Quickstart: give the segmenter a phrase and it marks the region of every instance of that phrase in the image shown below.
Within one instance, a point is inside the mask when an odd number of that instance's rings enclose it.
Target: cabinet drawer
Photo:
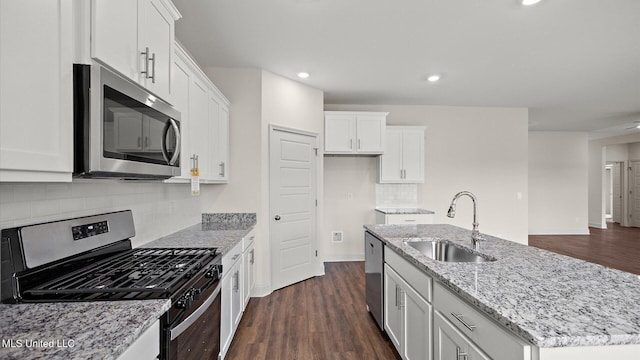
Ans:
[[[386,215],[386,223],[389,224],[433,224],[433,214],[401,214],[397,215]]]
[[[255,230],[251,230],[248,234],[243,237],[242,242],[242,252],[245,252],[248,247],[252,244],[253,244],[255,237]]]
[[[457,328],[494,360],[531,360],[531,346],[491,320],[474,307],[468,304],[439,283],[435,281],[433,296],[433,302],[434,308],[438,311]]]
[[[222,259],[223,273],[223,277],[226,277],[233,265],[241,258],[242,254],[243,245],[243,241],[239,241],[230,251],[224,254]]]
[[[391,267],[408,283],[426,300],[430,302],[432,301],[432,278],[407,261],[394,251],[389,249],[386,245],[384,248],[384,256],[385,262]]]

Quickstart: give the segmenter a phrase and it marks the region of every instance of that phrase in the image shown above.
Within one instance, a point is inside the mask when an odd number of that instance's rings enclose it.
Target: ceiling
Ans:
[[[513,0],[173,0],[183,17],[176,25],[176,35],[203,67],[258,67],[323,90],[327,104],[381,104],[522,107],[529,108],[529,130],[588,131],[592,138],[639,132],[627,129],[640,119],[640,0],[545,0],[534,6],[525,7]],[[441,80],[436,83],[426,81],[427,75],[441,74]],[[300,79],[295,75],[303,70],[312,75],[306,79]]]

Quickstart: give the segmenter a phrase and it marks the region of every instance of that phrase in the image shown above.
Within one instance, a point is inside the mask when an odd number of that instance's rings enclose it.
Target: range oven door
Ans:
[[[199,296],[198,300],[189,306],[186,312],[175,320],[176,324],[165,326],[165,338],[169,341],[165,348],[167,356],[161,356],[166,360],[172,360],[176,359],[185,360],[217,360],[220,352],[221,299],[221,285],[219,280],[215,286],[210,288]],[[172,305],[169,315],[171,318],[171,312],[175,310],[177,303]]]

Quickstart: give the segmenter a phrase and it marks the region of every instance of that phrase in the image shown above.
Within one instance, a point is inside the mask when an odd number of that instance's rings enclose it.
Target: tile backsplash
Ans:
[[[417,207],[418,202],[417,189],[417,184],[376,184],[376,207]]]
[[[166,184],[157,182],[124,181],[106,180],[81,180],[70,183],[0,183],[0,227],[4,228],[90,215],[107,212],[132,209],[137,236],[132,239],[134,247],[197,223],[201,221],[202,207],[202,197],[192,197],[189,184]]]

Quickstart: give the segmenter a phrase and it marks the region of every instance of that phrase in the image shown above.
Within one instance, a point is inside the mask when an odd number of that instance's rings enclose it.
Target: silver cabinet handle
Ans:
[[[251,257],[250,260],[250,264],[254,264],[255,260],[254,255],[254,249],[252,249],[250,253]]]
[[[359,150],[361,147],[361,142],[359,138],[357,141],[357,149]]]
[[[152,79],[152,83],[155,83],[155,77],[156,73],[155,68],[156,59],[156,55],[154,52],[151,57],[149,59],[152,63],[152,75],[149,77]]]
[[[142,146],[142,140],[140,136],[138,136],[137,141],[138,148],[141,148]]]
[[[406,219],[403,221],[408,222],[415,222],[418,220],[414,219]]]
[[[240,255],[241,254],[237,254],[232,257],[232,261],[237,259]]]
[[[145,75],[145,78],[149,78],[149,49],[147,46],[144,51],[140,54],[144,56],[144,64],[145,66],[143,71],[140,73]]]
[[[463,320],[462,315],[463,314],[457,314],[452,312],[451,315],[457,320],[465,326],[468,330],[473,331],[477,327],[474,325],[469,324]]]
[[[398,302],[399,294],[399,288],[396,284],[395,291],[395,305],[397,309],[399,306]]]
[[[219,165],[220,169],[220,173],[219,174],[220,176],[224,176],[225,174],[225,162],[221,162]]]
[[[233,276],[233,280],[234,282],[233,287],[233,291],[236,292],[239,290],[239,271],[236,271]]]
[[[464,352],[463,353],[461,349],[458,345],[456,348],[456,360],[468,360],[468,354]]]
[[[148,148],[149,146],[149,137],[146,137],[145,135],[145,148]]]
[[[350,150],[353,150],[353,139],[350,139],[350,147],[349,145]]]

